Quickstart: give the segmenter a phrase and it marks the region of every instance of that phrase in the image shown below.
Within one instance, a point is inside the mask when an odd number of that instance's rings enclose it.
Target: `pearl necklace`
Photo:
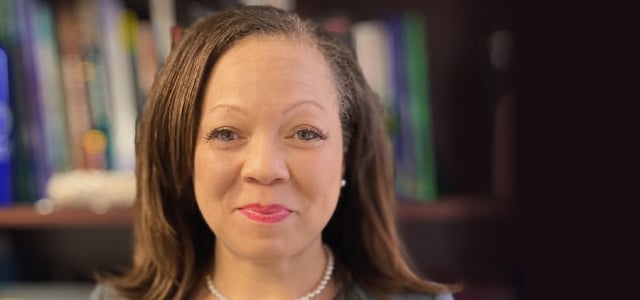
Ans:
[[[325,250],[327,254],[328,262],[326,268],[324,272],[323,277],[319,284],[313,291],[302,297],[294,299],[297,300],[309,300],[315,297],[321,293],[325,288],[331,278],[333,272],[334,266],[334,258],[332,253],[329,247],[325,246]],[[221,300],[229,300],[219,292],[215,287],[209,275],[206,275],[206,283],[209,290],[216,297]]]

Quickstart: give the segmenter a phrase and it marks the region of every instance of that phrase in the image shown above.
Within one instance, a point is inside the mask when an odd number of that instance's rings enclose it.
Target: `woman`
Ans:
[[[136,243],[133,268],[123,276],[104,278],[92,296],[97,299],[276,299],[451,299],[448,286],[420,279],[410,267],[396,230],[392,159],[381,105],[365,81],[353,54],[329,34],[289,13],[271,7],[241,7],[216,13],[197,22],[188,28],[158,75],[140,121],[136,139],[138,213],[135,230]]]

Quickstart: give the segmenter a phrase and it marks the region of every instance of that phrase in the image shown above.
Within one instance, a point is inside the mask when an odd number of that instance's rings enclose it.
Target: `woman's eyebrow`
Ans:
[[[316,101],[310,100],[303,100],[295,103],[290,106],[283,111],[283,114],[286,114],[295,109],[302,106],[311,105],[319,109],[323,112],[326,113],[326,108]]]
[[[324,113],[327,111],[325,107],[316,101],[310,100],[303,100],[296,102],[288,107],[283,111],[283,114],[286,114],[300,107],[310,105],[320,110]],[[248,111],[239,106],[231,104],[216,104],[205,113],[210,114],[217,110],[221,109],[225,109],[233,111],[240,113],[244,115],[249,115]]]
[[[235,105],[229,104],[217,104],[219,105],[215,105],[210,109],[206,112],[206,114],[210,114],[219,109],[225,109],[233,111],[240,113],[244,115],[248,115],[248,112],[240,107]]]

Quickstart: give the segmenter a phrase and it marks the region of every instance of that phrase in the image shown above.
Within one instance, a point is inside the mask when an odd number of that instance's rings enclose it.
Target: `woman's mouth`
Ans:
[[[287,218],[287,217],[293,212],[286,207],[282,205],[276,204],[271,205],[263,206],[259,204],[250,204],[240,208],[240,212],[249,219],[258,223],[273,224],[280,222]]]

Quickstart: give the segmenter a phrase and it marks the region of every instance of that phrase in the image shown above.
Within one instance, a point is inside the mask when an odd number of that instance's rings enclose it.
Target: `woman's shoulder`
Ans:
[[[391,295],[390,299],[395,300],[455,300],[451,294],[446,294],[432,295],[416,293],[398,293]],[[377,299],[358,284],[354,284],[350,289],[346,289],[341,292],[335,300],[349,300],[353,299],[368,300],[372,300]]]
[[[119,296],[115,289],[111,286],[106,284],[97,284],[93,291],[92,292],[89,297],[89,300],[126,300],[128,299],[121,296]]]

